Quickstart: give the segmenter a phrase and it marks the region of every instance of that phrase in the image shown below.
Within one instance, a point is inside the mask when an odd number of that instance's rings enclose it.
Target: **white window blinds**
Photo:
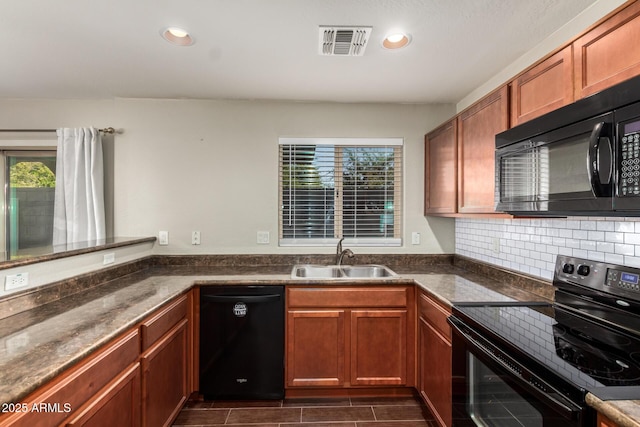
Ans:
[[[370,139],[366,138],[281,138],[279,145],[279,189],[280,197],[279,228],[281,245],[334,245],[337,239],[344,237],[349,245],[384,246],[399,246],[401,242],[402,224],[402,152],[403,142],[401,138]]]

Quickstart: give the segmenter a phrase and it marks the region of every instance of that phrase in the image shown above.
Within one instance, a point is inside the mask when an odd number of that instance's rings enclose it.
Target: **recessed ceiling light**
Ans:
[[[175,45],[182,46],[188,46],[193,44],[194,40],[190,34],[185,30],[181,28],[175,27],[170,27],[165,29],[161,33],[162,37],[170,43]]]
[[[394,33],[387,36],[383,41],[383,46],[388,49],[398,49],[404,47],[409,44],[410,40],[410,36],[406,34],[402,33]]]

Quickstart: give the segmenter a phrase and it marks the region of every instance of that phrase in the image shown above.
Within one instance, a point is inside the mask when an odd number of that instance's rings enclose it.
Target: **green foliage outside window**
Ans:
[[[53,172],[47,166],[40,162],[28,162],[24,161],[15,164],[10,167],[10,181],[12,187],[21,188],[38,188],[47,187],[51,188],[55,187],[56,178]]]

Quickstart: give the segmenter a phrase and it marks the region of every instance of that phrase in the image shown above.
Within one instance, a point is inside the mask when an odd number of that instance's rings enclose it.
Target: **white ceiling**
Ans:
[[[0,98],[109,98],[114,97],[232,99],[266,99],[357,102],[455,103],[592,4],[595,0],[128,0],[3,0],[0,9]],[[317,54],[318,25],[353,25],[373,27],[371,39],[363,57],[328,57]],[[174,47],[161,38],[160,31],[169,26],[185,27],[197,41],[190,47]],[[393,29],[403,29],[412,35],[412,43],[401,51],[388,51],[381,47],[381,39]]]

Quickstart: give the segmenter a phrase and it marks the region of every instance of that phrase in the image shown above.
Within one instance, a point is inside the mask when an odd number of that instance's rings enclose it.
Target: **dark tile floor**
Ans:
[[[195,426],[272,427],[436,427],[437,425],[428,409],[417,398],[409,397],[385,398],[346,398],[290,399],[274,401],[240,401],[188,402],[175,421],[174,427]]]

